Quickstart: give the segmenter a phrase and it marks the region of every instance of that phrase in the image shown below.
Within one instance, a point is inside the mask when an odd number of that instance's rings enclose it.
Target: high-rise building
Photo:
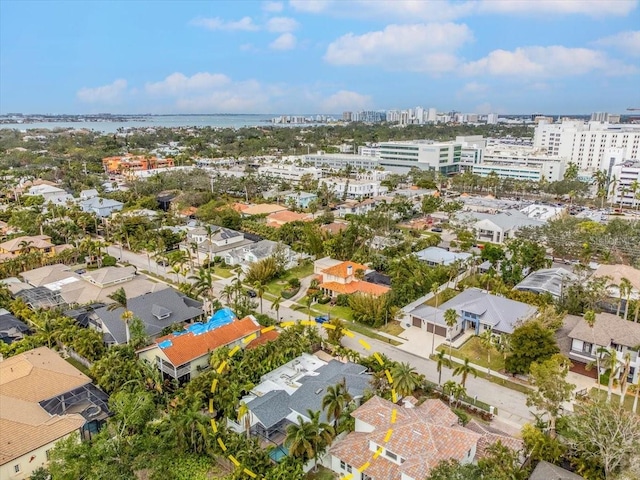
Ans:
[[[435,170],[445,175],[459,172],[462,144],[455,142],[436,142],[425,140],[416,140],[412,141],[383,142],[379,144],[379,165],[390,171],[402,173],[407,173],[413,166],[422,170]]]
[[[498,114],[494,113],[491,113],[487,115],[487,124],[492,125],[494,125],[498,123]]]
[[[640,125],[601,123],[603,122],[585,122],[573,120],[555,124],[541,123],[536,128],[534,136],[534,147],[540,149],[549,154],[564,157],[579,167],[581,171],[590,172],[604,169],[610,171],[612,154],[616,162],[620,157],[630,160],[640,160]],[[611,149],[621,149],[621,152],[616,150]]]
[[[438,122],[437,121],[437,109],[435,108],[430,108],[428,109],[427,118],[427,122],[434,123]]]
[[[344,111],[342,115],[342,120],[346,122],[351,122],[352,120],[352,112],[350,111]]]

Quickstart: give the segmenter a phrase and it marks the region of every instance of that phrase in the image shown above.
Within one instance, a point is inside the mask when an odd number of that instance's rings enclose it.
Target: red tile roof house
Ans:
[[[217,327],[214,322],[192,324],[183,331],[170,334],[156,339],[153,344],[138,351],[139,358],[144,359],[157,366],[164,376],[183,382],[188,381],[197,376],[204,370],[209,369],[209,354],[216,349],[225,346],[233,348],[237,345],[243,348],[252,348],[257,345],[276,338],[278,332],[270,331],[261,334],[261,327],[255,318],[250,315],[240,320],[234,318],[228,323]]]
[[[371,283],[358,279],[358,271],[361,270],[363,275],[373,270],[364,265],[355,262],[335,260],[327,257],[314,261],[314,272],[320,282],[319,288],[326,294],[332,297],[342,294],[363,293],[378,296],[387,293],[390,289],[385,286]]]
[[[407,401],[403,408],[375,395],[351,414],[356,419],[355,430],[333,445],[324,461],[325,465],[342,476],[357,480],[423,480],[437,464],[444,460],[455,459],[462,463],[471,463],[482,457],[488,445],[501,441],[503,445],[516,450],[522,449],[522,442],[501,432],[490,429],[472,421],[465,427],[459,424],[457,417],[442,400],[428,400],[416,407]],[[395,410],[395,421],[392,425],[392,415]],[[386,439],[390,428],[391,436]],[[379,450],[379,456],[373,458]]]

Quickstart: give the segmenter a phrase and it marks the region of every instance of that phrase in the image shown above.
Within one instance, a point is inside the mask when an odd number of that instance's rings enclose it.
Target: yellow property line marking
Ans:
[[[396,421],[397,414],[397,410],[394,408],[392,411],[391,420],[391,422],[393,425]]]
[[[370,462],[367,462],[364,464],[357,470],[361,473],[368,468],[371,464]]]
[[[343,329],[343,333],[347,336],[351,338],[355,338],[353,337],[355,336],[353,332],[347,329]]]
[[[218,438],[217,441],[223,451],[226,452],[227,448],[222,439],[220,438]]]
[[[245,344],[246,344],[252,341],[257,338],[257,335],[255,333],[251,335],[247,337],[246,337],[241,341]]]
[[[214,419],[211,419],[211,426],[214,433],[217,433],[217,425]]]
[[[246,468],[244,468],[243,472],[253,478],[257,478],[257,475],[253,472],[250,470]]]
[[[311,320],[303,320],[299,323],[302,325],[309,326],[315,326],[316,324],[316,322]]]
[[[378,362],[381,366],[384,366],[384,362],[382,358],[381,357],[378,352],[374,352],[373,356]]]
[[[392,433],[393,433],[393,429],[389,428],[385,436],[384,441],[385,443],[388,442],[391,437]]]
[[[211,393],[214,393],[216,389],[218,383],[218,379],[217,378],[212,381],[211,389]]]
[[[223,372],[227,365],[227,363],[226,361],[222,361],[222,362],[218,368],[217,371],[218,374],[221,374]]]
[[[275,327],[273,324],[272,326],[266,327],[261,329],[261,333],[266,333],[275,329]]]
[[[391,374],[389,370],[387,369],[385,369],[385,374],[389,383],[392,384],[393,384],[393,379]]]
[[[236,467],[240,466],[240,463],[233,455],[229,454],[228,457],[234,464]]]
[[[240,346],[238,345],[237,345],[229,352],[228,356],[231,358],[234,355],[240,350]]]
[[[376,451],[373,456],[373,459],[377,459],[382,453],[383,452],[383,448],[381,447],[379,447]]]
[[[371,348],[370,344],[369,344],[363,339],[359,339],[359,342],[366,350],[370,350]]]
[[[392,401],[393,403],[397,403],[398,400],[397,395],[395,388],[392,388],[391,392],[392,396]]]
[[[286,321],[288,322],[283,322],[279,325],[284,328],[295,325],[296,322],[292,321]]]
[[[336,326],[331,324],[325,323],[321,325],[326,329],[335,330],[336,328]]]
[[[213,413],[213,398],[210,398],[209,401],[209,413]]]

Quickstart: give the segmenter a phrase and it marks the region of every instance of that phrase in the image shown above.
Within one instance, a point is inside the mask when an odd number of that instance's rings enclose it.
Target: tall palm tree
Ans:
[[[225,298],[227,306],[228,305],[230,305],[231,301],[231,299],[234,293],[234,289],[233,285],[229,284],[228,284],[222,289],[221,293],[224,298]]]
[[[123,307],[123,313],[121,314],[121,318],[125,324],[126,334],[126,343],[128,344],[130,341],[130,336],[129,323],[133,317],[133,313],[128,308],[128,301],[126,293],[122,287],[108,296],[116,303],[111,304],[106,308],[110,311],[116,310]]]
[[[624,296],[625,302],[624,319],[627,320],[629,308],[630,298],[633,288],[633,286],[628,278],[622,277],[619,285],[620,295],[620,301]],[[618,311],[621,309],[619,304]]]
[[[445,311],[444,316],[445,322],[447,326],[448,333],[449,339],[449,359],[451,362],[452,352],[452,338],[453,328],[457,323],[458,315],[454,308],[450,308]]]
[[[628,381],[628,377],[630,372],[631,362],[631,357],[630,352],[626,352],[623,357],[624,362],[622,366],[622,371],[619,384],[620,388],[620,406],[623,406],[629,384]]]
[[[492,331],[489,329],[483,331],[481,335],[479,336],[481,344],[485,348],[487,352],[488,372],[490,375],[491,371],[491,352],[494,347],[495,340]]]
[[[213,314],[214,304],[213,300],[214,298],[213,294],[214,290],[213,279],[211,272],[208,268],[202,267],[198,269],[198,274],[189,276],[189,279],[193,280],[192,289],[193,293],[197,296],[201,296],[206,300],[211,311]]]
[[[274,299],[272,303],[272,309],[276,311],[277,317],[277,322],[280,322],[279,311],[281,306],[282,296],[280,295]]]
[[[590,328],[592,333],[592,348],[595,348],[595,331],[594,329],[596,321],[596,316],[594,310],[587,310],[584,315],[584,319]],[[600,356],[596,353],[596,367],[597,371],[596,378],[596,384],[599,385],[600,383]]]
[[[311,306],[313,302],[313,300],[312,296],[307,296],[305,300],[305,306],[307,307],[308,319],[309,320],[311,320]]]
[[[450,367],[450,361],[446,359],[446,354],[444,350],[439,350],[437,355],[436,356],[437,367],[438,377],[438,385],[441,385],[442,367],[445,366]]]
[[[326,411],[327,417],[333,421],[334,425],[336,425],[342,413],[347,405],[351,402],[352,398],[347,389],[344,377],[340,382],[335,385],[327,387],[325,395],[322,400],[322,408]]]
[[[598,349],[598,353],[602,358],[602,363],[609,375],[608,389],[607,396],[607,402],[611,402],[611,399],[614,382],[616,380],[619,373],[619,367],[620,367],[617,356],[617,351],[613,348],[608,349],[603,347]]]
[[[459,365],[454,369],[453,374],[454,376],[461,375],[461,383],[462,387],[465,387],[466,381],[469,374],[471,374],[475,377],[477,377],[477,371],[470,365],[469,358],[465,358],[464,363]]]
[[[417,372],[415,368],[408,363],[402,362],[392,367],[391,374],[395,388],[397,394],[403,396],[411,395],[419,386],[421,382],[421,377]]]
[[[246,403],[241,401],[239,406],[237,415],[238,421],[242,421],[245,432],[247,438],[249,438],[250,433],[251,421],[251,413]]]
[[[435,301],[434,320],[432,336],[432,343],[431,354],[435,353],[434,352],[435,344],[435,317],[437,314],[439,296],[438,295],[439,286],[437,282],[433,282],[431,286],[430,291],[432,294]]]
[[[263,298],[265,291],[265,287],[264,283],[258,280],[254,282],[253,287],[260,301],[260,312],[262,315],[263,311]]]

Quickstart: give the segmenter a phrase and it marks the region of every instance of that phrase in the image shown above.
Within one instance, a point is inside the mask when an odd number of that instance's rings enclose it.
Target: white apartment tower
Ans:
[[[550,155],[564,157],[579,167],[581,171],[591,172],[610,169],[612,154],[616,152],[615,158],[620,156],[618,148],[622,150],[621,156],[626,159],[636,160],[640,159],[640,125],[614,124],[599,122],[564,121],[559,124],[540,123],[536,128],[534,136],[534,148],[542,150]]]

